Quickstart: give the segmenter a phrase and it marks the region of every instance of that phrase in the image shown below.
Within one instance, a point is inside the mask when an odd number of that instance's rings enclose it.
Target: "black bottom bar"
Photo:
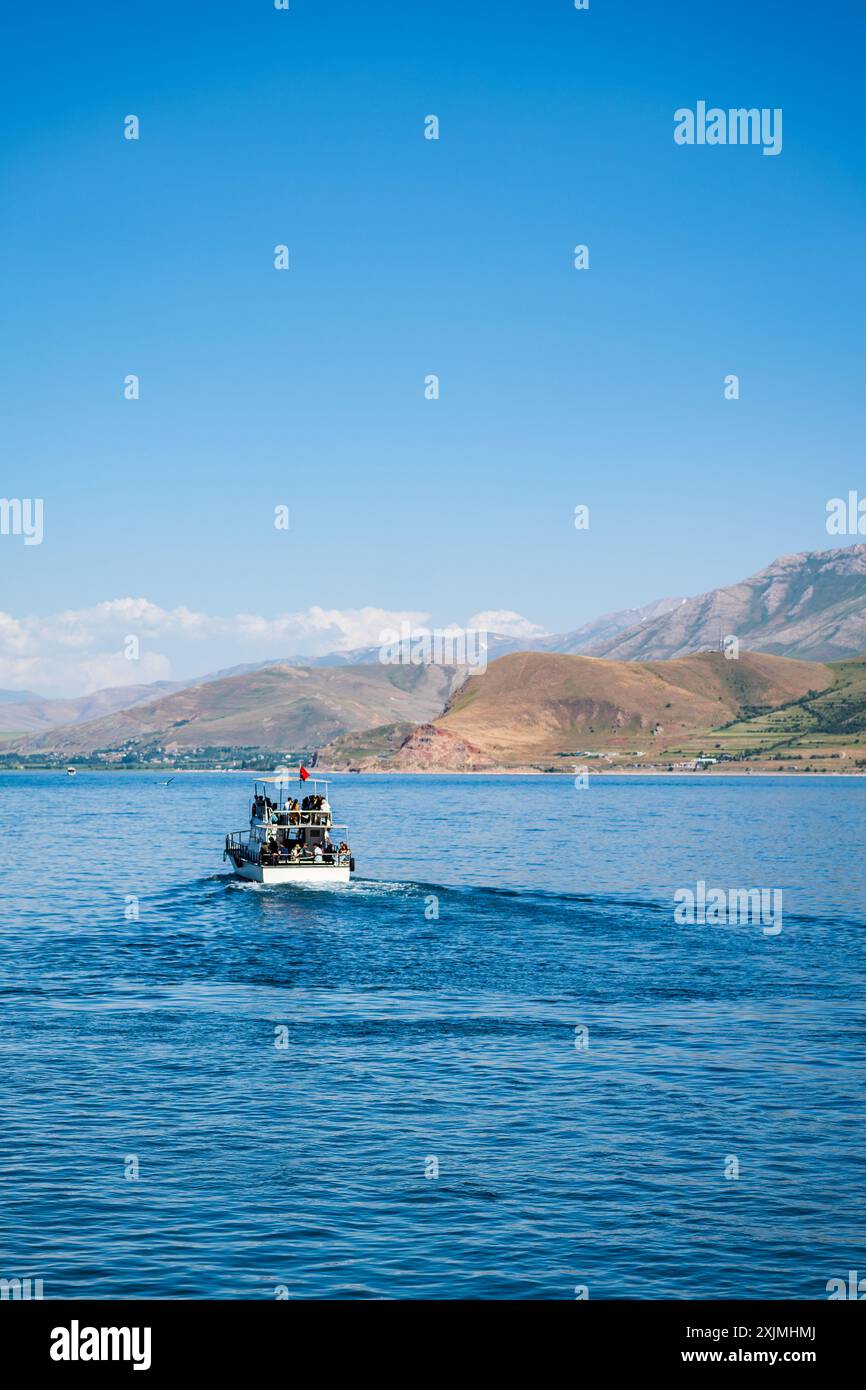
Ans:
[[[825,1376],[845,1369],[856,1376],[866,1324],[858,1300],[763,1302],[691,1302],[577,1301],[567,1304],[452,1302],[311,1302],[291,1299],[262,1302],[198,1301],[3,1301],[0,1305],[0,1344],[4,1371],[15,1365],[18,1379],[30,1371],[66,1377],[135,1374],[160,1382],[184,1374],[220,1378],[265,1367],[294,1377],[304,1366],[333,1374],[336,1360],[362,1377],[388,1368],[401,1379],[419,1374],[427,1379],[441,1366],[443,1375],[489,1374],[499,1361],[514,1374],[513,1356],[530,1357],[541,1379],[554,1356],[577,1371],[590,1365],[616,1372],[666,1373],[674,1368],[699,1370],[706,1365],[782,1368],[804,1366]]]

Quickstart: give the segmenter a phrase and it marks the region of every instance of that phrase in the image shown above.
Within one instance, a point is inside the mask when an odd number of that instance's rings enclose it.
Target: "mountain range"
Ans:
[[[455,670],[438,666],[376,666],[314,669],[277,665],[243,675],[220,678],[184,688],[83,723],[63,726],[25,739],[8,741],[5,747],[66,757],[99,749],[117,749],[134,742],[141,748],[177,750],[208,747],[247,747],[278,751],[315,749],[347,731],[367,729],[371,724],[423,722],[440,713],[458,677]]]
[[[161,681],[149,684],[106,688],[87,695],[65,699],[44,698],[28,692],[0,691],[0,729],[18,732],[37,733],[61,726],[84,723],[136,705],[159,698],[183,687],[183,683]]]
[[[664,598],[640,607],[612,612],[568,632],[531,638],[516,638],[490,633],[487,654],[490,661],[514,652],[530,650],[609,657],[615,660],[661,660],[719,648],[720,638],[734,634],[745,649],[810,660],[835,661],[866,653],[866,544],[779,557],[768,566],[740,582],[691,597]],[[377,662],[379,648],[371,647],[327,655],[316,659],[292,658],[289,665],[351,665]]]
[[[653,670],[653,663],[673,663],[703,652],[716,652],[722,637],[737,636],[742,653],[794,658],[806,664],[789,690],[774,667],[784,699],[800,698],[802,681],[819,690],[836,679],[826,665],[866,653],[866,544],[782,557],[744,581],[691,598],[666,598],[640,608],[613,612],[570,632],[527,639],[491,634],[486,677],[446,667],[383,666],[374,647],[332,654],[305,662],[303,658],[258,662],[211,673],[195,681],[114,688],[71,700],[46,700],[0,691],[0,720],[6,751],[67,756],[129,745],[148,748],[255,747],[274,750],[326,748],[336,762],[397,756],[406,738],[421,724],[437,727],[428,751],[442,749],[445,735],[474,744],[479,732],[470,708],[487,713],[481,723],[491,724],[493,711],[479,690],[504,692],[499,683],[516,672],[536,699],[536,714],[523,708],[518,720],[540,725],[521,751],[513,734],[477,740],[488,759],[546,756],[542,723],[586,742],[585,722],[568,714],[575,701],[611,720],[644,732],[657,720],[669,732],[681,726],[658,708],[659,682],[676,685],[688,675],[698,681],[681,722],[682,730],[715,727],[699,700],[708,699],[729,719],[740,709],[716,686],[715,663]],[[728,662],[721,668],[732,691],[768,672],[750,661]],[[567,681],[556,658],[583,656],[603,659],[569,668]],[[772,706],[777,697],[758,699],[741,689],[742,705]],[[551,658],[544,670],[525,659],[530,653]],[[559,696],[546,698],[560,680],[566,680]],[[684,696],[677,689],[670,707],[676,710]]]
[[[784,556],[742,582],[685,600],[656,617],[613,634],[609,639],[589,643],[584,649],[589,654],[621,660],[653,660],[678,657],[704,649],[717,649],[720,636],[736,635],[742,648],[809,660],[834,661],[866,653],[866,545],[860,544],[840,549]]]

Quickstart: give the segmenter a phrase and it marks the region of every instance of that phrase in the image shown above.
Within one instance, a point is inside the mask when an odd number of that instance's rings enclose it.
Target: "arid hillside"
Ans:
[[[348,732],[398,722],[416,725],[441,713],[455,673],[444,667],[376,666],[302,668],[281,665],[185,688],[172,694],[89,722],[64,727],[4,745],[31,753],[41,752],[68,755],[122,747],[134,738],[139,746],[173,749],[208,746],[229,747],[254,746],[265,749],[316,748]]]
[[[482,675],[471,677],[455,694],[435,726],[472,744],[498,763],[523,765],[585,750],[660,752],[750,711],[774,708],[833,684],[834,674],[825,664],[797,661],[755,653],[741,653],[739,660],[728,660],[720,653],[704,653],[671,661],[625,663],[578,656],[526,653],[500,658]]]

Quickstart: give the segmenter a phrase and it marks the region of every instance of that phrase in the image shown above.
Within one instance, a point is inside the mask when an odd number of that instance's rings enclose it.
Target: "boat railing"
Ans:
[[[351,864],[351,852],[340,852],[335,846],[325,852],[321,858],[317,859],[308,851],[299,858],[294,858],[284,853],[276,855],[271,847],[258,841],[250,842],[248,832],[231,832],[226,835],[225,854],[240,857],[251,863],[260,863],[259,853],[264,849],[265,863],[269,861],[274,864],[301,863],[307,866],[324,862],[328,864]]]
[[[258,855],[259,845],[257,844],[255,850],[251,847],[248,837],[248,832],[233,832],[226,835],[225,853],[240,857],[252,863],[258,862]]]

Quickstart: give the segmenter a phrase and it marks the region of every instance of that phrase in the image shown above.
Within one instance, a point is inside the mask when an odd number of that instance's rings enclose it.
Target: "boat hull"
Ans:
[[[235,871],[238,876],[248,880],[262,883],[279,885],[286,884],[343,884],[350,882],[350,868],[348,864],[344,865],[306,863],[300,864],[263,865],[242,861],[235,865]]]

